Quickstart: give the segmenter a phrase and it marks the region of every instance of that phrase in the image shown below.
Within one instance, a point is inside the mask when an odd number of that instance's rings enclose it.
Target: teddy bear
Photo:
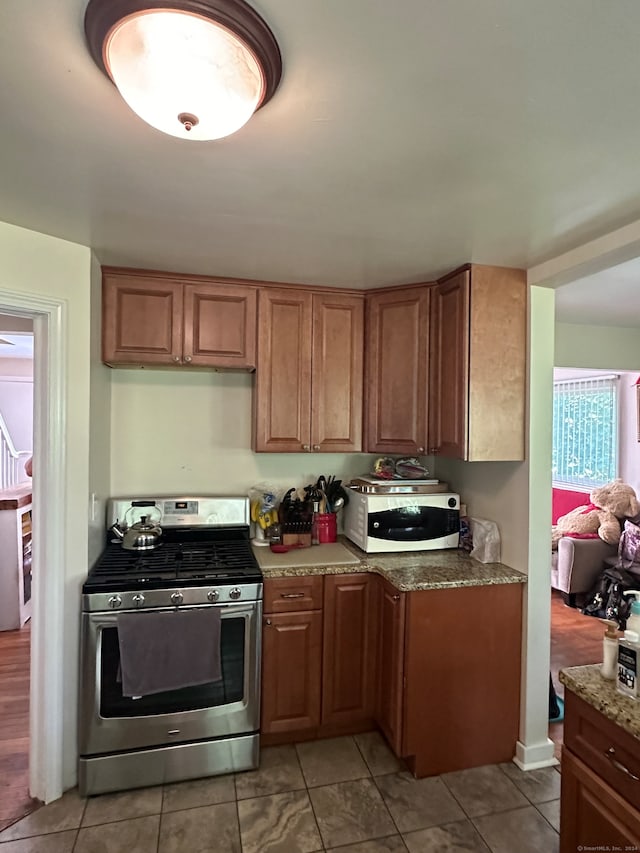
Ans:
[[[553,534],[554,541],[567,534],[596,534],[604,541],[612,545],[618,545],[621,533],[621,519],[634,517],[640,515],[640,503],[633,488],[619,478],[591,491],[589,504],[577,507],[565,515],[558,518]]]

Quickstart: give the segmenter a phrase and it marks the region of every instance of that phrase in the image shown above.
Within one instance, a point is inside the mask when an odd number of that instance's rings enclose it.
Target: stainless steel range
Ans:
[[[161,528],[160,536],[139,536],[140,548],[127,549],[111,531],[104,551],[89,573],[82,594],[79,760],[79,787],[82,795],[114,791],[255,768],[259,758],[260,669],[262,610],[262,577],[249,543],[249,504],[247,498],[195,497],[160,497],[137,499],[116,499],[109,502],[107,524],[131,530],[138,523],[144,532],[152,522]],[[121,651],[125,623],[138,628],[147,613],[177,613],[189,629],[189,613],[214,608],[220,613],[218,632],[202,642],[203,654],[219,650],[219,679],[142,695],[128,695],[123,686]],[[210,613],[205,618],[219,618]]]

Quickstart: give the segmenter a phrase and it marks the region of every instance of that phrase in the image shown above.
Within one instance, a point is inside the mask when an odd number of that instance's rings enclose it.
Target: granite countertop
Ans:
[[[12,488],[0,490],[0,510],[17,509],[29,505],[32,501],[32,484],[30,480],[29,482],[21,484]]]
[[[405,592],[443,588],[518,583],[526,583],[526,575],[501,563],[484,564],[472,558],[467,554],[456,549],[368,554],[362,551],[342,535],[338,541],[353,555],[359,558],[359,562],[342,565],[337,562],[333,564],[300,565],[301,558],[296,550],[289,551],[284,562],[288,563],[275,568],[261,565],[263,576],[267,578],[370,572],[381,575],[400,591]],[[313,555],[318,554],[316,560],[320,562],[323,545],[313,547]],[[257,547],[254,551],[260,565],[262,549]]]
[[[603,679],[600,670],[600,664],[571,667],[560,671],[559,678],[562,684],[571,691],[631,735],[640,739],[640,702],[632,699],[617,691],[615,681]]]

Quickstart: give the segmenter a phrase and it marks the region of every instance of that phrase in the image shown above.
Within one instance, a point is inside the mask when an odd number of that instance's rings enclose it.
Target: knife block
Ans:
[[[289,547],[311,547],[311,533],[298,532],[294,533],[285,533],[282,534],[282,544]]]

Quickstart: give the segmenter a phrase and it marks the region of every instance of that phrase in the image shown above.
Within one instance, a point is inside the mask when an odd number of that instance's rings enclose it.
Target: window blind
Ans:
[[[552,476],[554,485],[569,485],[590,490],[614,479],[618,473],[618,375],[601,376],[554,381],[553,409],[553,441]]]

